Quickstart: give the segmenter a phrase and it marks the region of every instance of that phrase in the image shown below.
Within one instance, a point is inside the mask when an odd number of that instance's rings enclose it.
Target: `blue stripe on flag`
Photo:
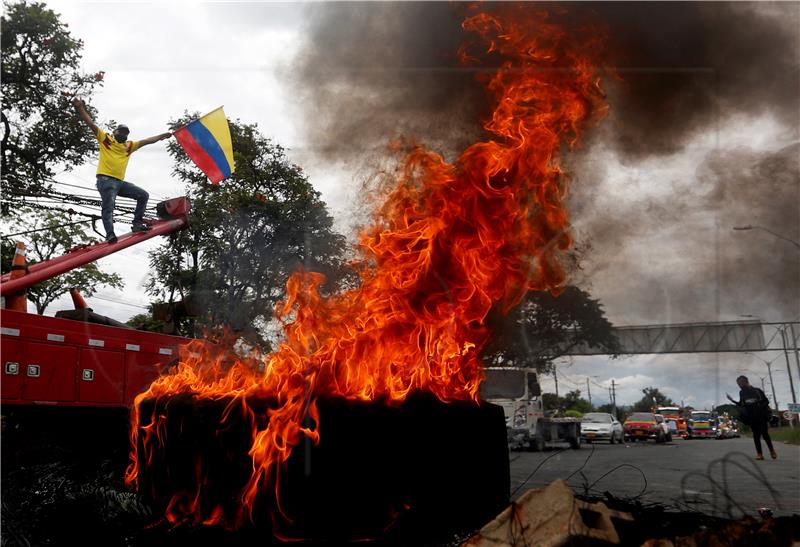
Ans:
[[[223,151],[218,142],[210,132],[198,119],[187,126],[187,129],[194,138],[197,143],[205,150],[214,161],[225,178],[229,177],[231,173],[230,167]]]

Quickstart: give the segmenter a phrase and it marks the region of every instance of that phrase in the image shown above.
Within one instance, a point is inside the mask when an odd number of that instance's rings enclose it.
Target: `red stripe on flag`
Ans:
[[[213,159],[196,141],[189,131],[184,127],[174,133],[176,139],[191,160],[206,174],[213,184],[217,184],[225,178]]]

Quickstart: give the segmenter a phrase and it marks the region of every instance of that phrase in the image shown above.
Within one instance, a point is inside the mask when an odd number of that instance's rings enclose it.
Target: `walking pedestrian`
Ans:
[[[764,460],[762,451],[761,438],[763,437],[773,459],[777,459],[777,454],[773,447],[768,431],[771,412],[768,399],[762,390],[751,385],[746,376],[740,375],[736,381],[740,388],[739,401],[734,400],[731,396],[726,393],[727,398],[741,409],[740,421],[751,427],[757,454],[756,460]]]
[[[111,135],[99,128],[88,113],[82,100],[75,98],[72,102],[80,117],[93,132],[99,143],[99,156],[96,186],[101,196],[101,217],[106,233],[106,242],[116,243],[117,239],[114,231],[113,214],[117,195],[137,200],[132,225],[132,232],[140,232],[149,230],[143,219],[149,197],[148,191],[124,180],[128,162],[131,154],[144,146],[169,138],[172,134],[168,132],[137,141],[127,141],[130,129],[124,124],[118,125]]]

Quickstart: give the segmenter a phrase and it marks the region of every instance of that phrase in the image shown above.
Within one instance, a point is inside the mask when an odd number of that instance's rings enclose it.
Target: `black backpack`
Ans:
[[[740,408],[740,421],[746,425],[751,426],[754,424],[764,423],[768,421],[772,413],[768,399],[762,390],[758,388],[753,388],[759,393],[759,400],[754,404],[743,404]]]

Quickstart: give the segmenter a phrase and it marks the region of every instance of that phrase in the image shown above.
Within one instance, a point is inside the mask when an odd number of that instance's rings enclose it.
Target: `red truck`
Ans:
[[[0,346],[2,366],[0,389],[3,405],[41,405],[83,407],[129,407],[136,395],[145,389],[159,373],[160,369],[176,359],[178,346],[187,343],[189,339],[162,334],[135,330],[85,309],[68,310],[50,317],[27,313],[26,288],[156,236],[172,233],[188,226],[189,200],[181,197],[159,203],[157,209],[159,220],[153,222],[149,231],[127,234],[120,237],[117,243],[100,243],[74,250],[60,257],[11,271],[0,278],[0,293],[4,298],[4,308],[0,317]]]

